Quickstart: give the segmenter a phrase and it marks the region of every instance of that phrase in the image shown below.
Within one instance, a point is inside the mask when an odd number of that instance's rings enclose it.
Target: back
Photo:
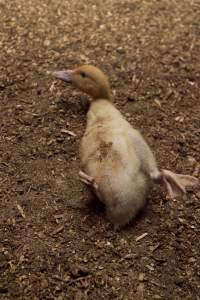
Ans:
[[[87,128],[81,143],[81,157],[82,167],[85,172],[89,175],[95,178],[97,183],[104,178],[108,178],[112,176],[117,177],[127,177],[133,181],[135,176],[139,171],[140,167],[140,162],[134,149],[133,144],[130,138],[129,132],[131,128],[127,122],[122,118],[121,119],[117,118],[118,119],[113,118],[113,119],[104,120],[104,122],[100,121]]]

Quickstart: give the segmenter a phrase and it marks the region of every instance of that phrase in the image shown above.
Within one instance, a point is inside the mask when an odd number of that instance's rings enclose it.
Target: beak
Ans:
[[[53,72],[53,76],[56,77],[56,78],[68,83],[71,83],[72,82],[72,78],[73,72],[72,70],[62,70],[64,71],[59,71]]]

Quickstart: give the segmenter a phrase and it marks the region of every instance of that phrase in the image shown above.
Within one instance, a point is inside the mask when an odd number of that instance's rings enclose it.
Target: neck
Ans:
[[[92,102],[102,99],[104,99],[112,102],[112,94],[110,89],[109,88],[105,89],[106,88],[99,90],[96,94],[94,93],[92,97],[93,98]]]
[[[93,125],[97,122],[104,122],[107,120],[109,120],[121,117],[121,113],[116,109],[112,102],[108,99],[96,99],[96,100],[91,102],[89,110],[87,116],[87,127]]]
[[[102,96],[101,99],[105,99],[112,102],[112,98],[111,91],[109,90],[105,90],[103,94],[103,98]]]

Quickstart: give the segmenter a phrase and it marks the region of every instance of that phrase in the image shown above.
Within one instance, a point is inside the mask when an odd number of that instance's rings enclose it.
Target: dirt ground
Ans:
[[[10,1],[0,0],[0,151],[0,299],[73,299],[77,300],[84,299],[200,299],[200,190],[189,191],[187,198],[174,201],[166,201],[164,189],[156,185],[149,195],[148,204],[140,216],[122,231],[115,232],[106,220],[103,208],[92,200],[89,191],[78,180],[79,161],[78,152],[80,140],[84,131],[87,106],[87,97],[54,80],[50,75],[52,71],[88,63],[98,66],[109,75],[116,104],[133,126],[140,129],[153,149],[160,166],[199,177],[200,161],[200,2],[196,0],[142,0],[92,0],[43,0],[14,0]],[[73,136],[67,130],[73,131]]]

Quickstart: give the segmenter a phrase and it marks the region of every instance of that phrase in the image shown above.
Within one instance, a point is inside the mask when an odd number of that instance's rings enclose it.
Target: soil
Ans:
[[[166,200],[163,187],[155,186],[149,195],[148,204],[138,218],[121,231],[114,231],[106,219],[103,207],[92,200],[88,189],[79,182],[78,173],[80,164],[78,155],[80,139],[84,131],[88,98],[60,82],[55,82],[51,75],[52,71],[73,67],[86,63],[94,64],[109,75],[116,105],[134,127],[140,129],[153,149],[160,166],[179,172],[199,176],[200,162],[200,6],[199,0],[150,0],[106,0],[102,1],[82,0],[43,0],[14,0],[10,1],[0,0],[0,100],[0,198],[0,299],[76,299],[200,299],[200,190],[189,191],[186,198],[173,201]]]

